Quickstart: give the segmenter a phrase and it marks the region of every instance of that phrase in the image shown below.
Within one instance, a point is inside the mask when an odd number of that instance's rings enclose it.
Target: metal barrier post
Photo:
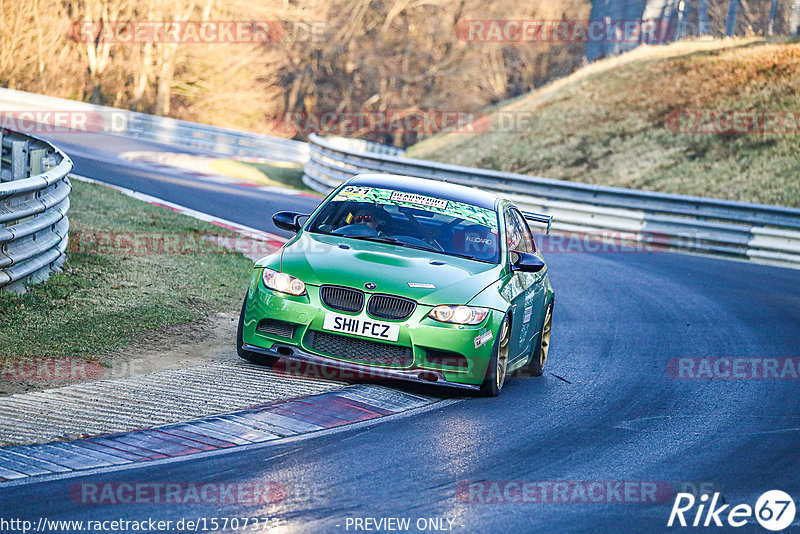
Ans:
[[[30,151],[30,176],[36,176],[43,173],[43,169],[42,161],[46,153],[46,149],[34,149]]]
[[[28,163],[27,159],[28,155],[28,145],[27,141],[13,140],[12,145],[11,157],[12,159],[12,180],[19,180],[27,177],[27,173]]]

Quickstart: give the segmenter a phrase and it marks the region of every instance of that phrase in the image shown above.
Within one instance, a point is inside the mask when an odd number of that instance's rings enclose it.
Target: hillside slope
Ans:
[[[483,133],[448,134],[424,141],[410,148],[409,156],[445,162],[576,181],[658,191],[800,207],[800,43],[722,42],[677,43],[671,46],[643,49],[590,66],[491,113],[493,126]],[[778,111],[768,127],[785,133],[718,133],[728,126],[722,113],[729,110]],[[755,130],[745,115],[740,115],[739,129]],[[507,127],[514,119],[516,126]]]

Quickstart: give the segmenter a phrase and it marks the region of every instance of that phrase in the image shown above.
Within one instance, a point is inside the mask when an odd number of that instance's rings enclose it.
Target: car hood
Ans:
[[[284,247],[281,259],[281,270],[312,285],[331,284],[364,289],[365,284],[371,282],[377,284],[374,292],[402,295],[427,305],[450,304],[465,304],[481,291],[500,277],[501,266],[388,244],[304,232]],[[350,245],[343,248],[340,244]]]

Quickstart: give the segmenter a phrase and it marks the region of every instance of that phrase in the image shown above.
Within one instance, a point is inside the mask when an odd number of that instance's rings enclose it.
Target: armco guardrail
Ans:
[[[2,150],[2,163],[0,167],[0,289],[23,290],[25,285],[46,279],[53,270],[59,268],[66,259],[69,224],[67,214],[70,205],[69,194],[72,188],[67,175],[72,169],[72,160],[57,148],[39,139],[11,132],[0,130]]]
[[[62,111],[85,113],[88,120],[84,123],[89,130],[144,139],[169,145],[189,147],[240,157],[260,159],[271,159],[304,164],[308,159],[308,143],[264,135],[239,131],[198,123],[156,116],[114,108],[20,91],[0,88],[0,114],[43,111],[47,112]]]
[[[393,156],[405,156],[405,150],[403,149],[362,139],[339,137],[325,137],[324,139],[332,146],[341,149],[355,151],[369,152],[373,154],[379,154]]]
[[[634,240],[672,249],[744,258],[792,266],[800,266],[800,209],[796,209],[593,185],[446,164],[354,149],[339,140],[312,134],[310,138],[310,158],[305,167],[304,182],[316,191],[327,192],[357,173],[376,172],[398,174],[462,184],[500,193],[516,202],[524,210],[554,215],[553,228],[554,232],[573,232],[580,233],[615,232],[616,239]]]

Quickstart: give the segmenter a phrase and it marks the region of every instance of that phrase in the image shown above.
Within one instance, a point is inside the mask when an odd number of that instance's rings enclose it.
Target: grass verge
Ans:
[[[307,187],[302,180],[304,165],[288,162],[277,162],[279,161],[254,163],[228,159],[213,160],[210,165],[212,169],[220,174],[252,183],[269,186],[288,187],[300,191],[317,195],[318,193]]]
[[[301,180],[304,173],[304,165],[287,162],[276,162],[252,163],[252,165],[271,179],[296,190],[319,196],[319,193],[311,189]]]
[[[144,332],[170,326],[192,323],[216,311],[237,313],[248,284],[253,262],[238,253],[210,254],[83,254],[69,253],[65,270],[21,296],[0,291],[0,355],[13,358],[42,357],[77,357],[92,359],[110,351],[119,350],[140,338]],[[175,235],[224,234],[229,233],[216,226],[133,199],[102,186],[73,181],[70,212],[71,234],[96,233],[138,233]]]
[[[625,55],[594,64],[506,106],[493,113],[493,130],[479,134],[448,134],[424,141],[409,149],[409,156],[457,164],[589,183],[770,204],[800,207],[800,133],[800,125],[784,134],[744,133],[735,134],[685,133],[670,126],[669,118],[682,111],[785,110],[800,118],[800,44],[729,41],[682,43],[660,47],[643,47]],[[509,129],[497,126],[502,119],[508,125],[509,117],[525,118]]]

